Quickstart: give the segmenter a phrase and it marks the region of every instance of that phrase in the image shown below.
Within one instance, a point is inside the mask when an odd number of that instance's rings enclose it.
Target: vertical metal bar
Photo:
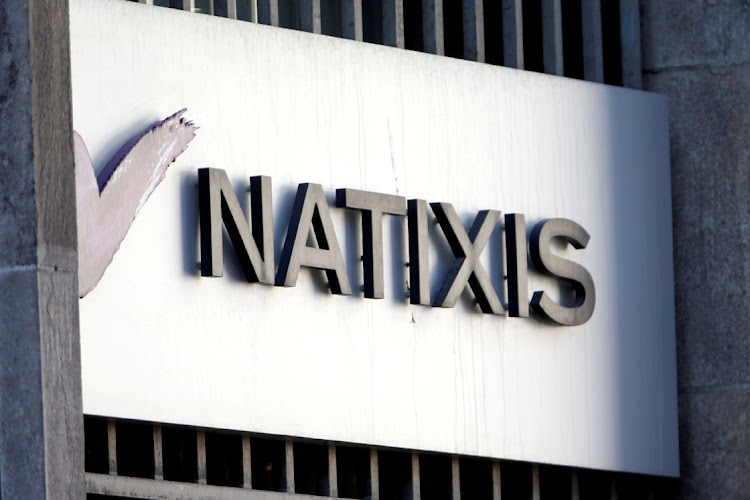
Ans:
[[[485,62],[485,48],[484,25],[483,0],[463,0],[463,25],[464,47],[464,59],[481,62]]]
[[[251,445],[250,436],[245,433],[242,437],[242,455],[243,477],[243,488],[248,489],[252,489],[252,473],[251,450]]]
[[[460,487],[460,466],[458,457],[453,456],[452,459],[452,500],[461,500]]]
[[[285,441],[285,451],[286,473],[286,493],[295,493],[295,482],[294,459],[293,442],[288,440],[289,441]]]
[[[504,65],[511,68],[524,69],[523,35],[522,0],[502,0],[503,31]]]
[[[383,24],[383,44],[394,47],[405,48],[404,16],[403,5],[403,0],[382,0]]]
[[[257,22],[268,25],[275,26],[279,26],[279,7],[278,0],[257,0]]]
[[[250,21],[256,23],[258,22],[258,11],[257,0],[249,0],[250,6]]]
[[[532,470],[532,500],[540,500],[540,488],[539,473],[539,469],[538,465],[533,465]]]
[[[329,481],[329,496],[333,498],[338,498],[338,489],[337,466],[337,461],[336,448],[334,444],[330,444],[328,448]]]
[[[620,20],[622,71],[623,86],[638,89],[642,88],[641,48],[640,35],[640,25],[639,4],[638,0],[620,0]]]
[[[227,17],[230,19],[237,19],[237,7],[236,0],[226,0],[227,13]]]
[[[207,484],[207,476],[206,453],[205,435],[204,431],[197,431],[196,435],[197,443],[197,462],[198,484]]]
[[[563,55],[562,20],[561,0],[542,0],[542,19],[543,41],[543,56],[544,72],[548,74],[558,75],[562,76],[564,74]]]
[[[322,29],[321,20],[321,7],[320,0],[300,0],[299,4],[300,12],[300,29],[304,31],[320,34]]]
[[[420,500],[421,498],[420,468],[419,463],[419,453],[412,453],[412,500]]]
[[[163,480],[164,476],[163,459],[163,452],[162,429],[160,424],[153,424],[153,439],[154,461],[154,480]]]
[[[116,431],[116,423],[110,419],[107,424],[108,451],[109,471],[109,475],[117,475],[117,454]]]
[[[349,39],[360,41],[363,41],[363,25],[362,0],[341,0],[341,16],[342,24],[341,28],[343,37]]]
[[[371,500],[379,500],[379,476],[378,455],[377,450],[371,448],[370,453],[370,470]]]
[[[599,82],[603,82],[604,77],[601,8],[600,0],[581,0],[582,22],[583,55],[584,79],[588,81]]]
[[[574,469],[571,472],[571,493],[572,491],[571,498],[573,500],[580,500],[579,485],[579,480],[578,471]]]
[[[443,4],[442,0],[422,0],[423,43],[424,52],[440,55],[444,55],[444,37],[443,14]]]
[[[492,476],[493,500],[501,500],[501,476],[500,465],[498,461],[492,461]]]

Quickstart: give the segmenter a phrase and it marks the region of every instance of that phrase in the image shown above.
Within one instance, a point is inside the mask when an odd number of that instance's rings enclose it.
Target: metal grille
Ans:
[[[641,89],[640,22],[638,0],[131,0],[143,3],[294,29],[516,68]]]
[[[112,420],[86,416],[85,421],[86,478],[89,499],[118,498],[181,499],[247,499],[266,500],[300,498],[310,495],[332,498],[387,499],[450,499],[504,500],[513,499],[543,500],[552,499],[648,499],[671,498],[672,480],[652,477],[507,461],[318,441],[122,420]]]

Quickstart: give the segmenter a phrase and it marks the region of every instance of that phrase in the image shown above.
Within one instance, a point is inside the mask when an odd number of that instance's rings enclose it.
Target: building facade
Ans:
[[[7,348],[3,354],[0,492],[8,498],[105,496],[147,498],[282,498],[302,494],[364,498],[527,498],[742,498],[750,491],[746,472],[750,455],[746,435],[748,343],[744,251],[747,247],[747,164],[746,125],[748,6],[739,1],[710,3],[638,2],[612,2],[510,2],[406,2],[337,2],[181,3],[172,7],[275,25],[571,77],[662,92],[670,97],[670,135],[680,452],[680,479],[506,460],[482,459],[468,455],[368,445],[355,442],[298,439],[272,434],[221,431],[203,426],[175,426],[159,422],[89,416],[82,420],[75,232],[71,95],[68,2],[2,7],[1,23],[5,45],[2,110],[3,208],[2,331]]]

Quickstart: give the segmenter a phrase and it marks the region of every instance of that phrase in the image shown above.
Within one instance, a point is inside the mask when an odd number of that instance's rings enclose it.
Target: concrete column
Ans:
[[[336,446],[332,444],[329,444],[328,449],[328,458],[329,472],[328,476],[329,482],[329,496],[333,498],[338,498],[338,486],[337,461]]]
[[[0,3],[0,161],[0,361],[0,488],[3,498],[85,498],[78,306],[74,157],[72,140],[68,0],[18,1]]]
[[[251,443],[250,436],[245,433],[242,437],[242,447],[243,469],[243,488],[248,489],[252,489],[252,474],[251,451]]]
[[[292,441],[285,441],[286,484],[286,493],[295,493],[295,482],[294,459],[294,450]]]
[[[750,52],[750,4],[741,0],[706,2],[698,0],[641,0],[641,36],[645,89],[667,94],[670,99],[670,120],[679,409],[681,478],[677,498],[742,498],[750,491],[750,434],[747,423],[750,418],[750,257]]]
[[[198,483],[203,485],[207,484],[207,458],[206,447],[205,432],[200,430],[196,432],[197,467]]]

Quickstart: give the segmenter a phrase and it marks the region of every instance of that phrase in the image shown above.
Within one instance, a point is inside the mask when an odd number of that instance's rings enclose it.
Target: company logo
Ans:
[[[225,171],[206,167],[198,170],[200,213],[201,276],[223,276],[223,232],[225,228],[247,280],[284,287],[294,287],[302,266],[325,271],[332,294],[351,295],[352,290],[324,192],[320,184],[300,183],[294,202],[278,267],[275,267],[271,177],[257,176],[250,179],[250,208],[252,224],[248,224]],[[464,290],[470,289],[480,310],[488,314],[506,314],[505,309],[480,258],[501,218],[498,210],[481,210],[467,232],[451,203],[436,202],[429,205],[454,257],[434,297],[430,293],[428,246],[428,203],[424,200],[352,189],[336,189],[336,207],[359,211],[361,218],[365,298],[384,298],[383,235],[382,220],[385,215],[406,217],[408,232],[409,299],[412,304],[448,308],[455,306]],[[100,280],[140,210],[165,176],[167,168],[186,148],[195,135],[196,126],[183,118],[184,109],[149,127],[124,145],[97,177],[83,139],[75,132],[75,143],[80,297],[84,297]],[[528,239],[524,214],[513,213],[504,215],[505,246],[504,252],[507,286],[507,313],[510,317],[528,317],[532,311],[536,317],[564,325],[581,325],[590,319],[595,305],[595,287],[590,273],[581,265],[554,254],[550,249],[553,240],[559,239],[578,249],[586,248],[590,238],[585,229],[572,220],[557,218],[542,220],[534,225]],[[538,272],[557,278],[574,298],[566,304],[557,303],[545,290],[536,290],[528,301],[527,263],[529,259]],[[314,236],[313,245],[308,244],[308,236]]]
[[[107,164],[100,174],[96,177],[90,156],[83,140],[79,134],[74,132],[77,200],[79,275],[79,296],[83,297],[94,288],[101,278],[131,226],[133,221],[154,190],[164,178],[168,167],[186,148],[195,135],[196,126],[182,117],[184,109],[156,123],[124,145]]]
[[[247,280],[284,287],[295,286],[301,266],[325,271],[330,291],[335,294],[350,295],[352,291],[323,189],[319,184],[303,183],[298,186],[278,267],[274,270],[274,252],[271,177],[259,176],[250,178],[250,228],[225,171],[206,167],[198,170],[200,215],[201,275],[218,277],[223,275],[222,226],[226,230]],[[361,217],[365,298],[384,298],[383,241],[382,219],[384,215],[407,217],[409,251],[410,303],[448,308],[453,307],[468,285],[482,313],[505,314],[505,309],[480,258],[502,216],[498,210],[480,210],[467,232],[451,203],[430,203],[430,207],[453,254],[453,260],[435,296],[430,297],[427,201],[386,194],[350,189],[336,189],[336,207],[360,211]],[[542,220],[533,226],[528,242],[524,214],[512,213],[504,216],[508,316],[528,318],[531,308],[536,317],[564,325],[581,325],[590,319],[595,305],[595,287],[590,273],[581,265],[554,254],[549,248],[555,238],[578,249],[586,248],[590,237],[585,229],[572,220],[559,218]],[[527,255],[537,271],[555,278],[570,290],[573,300],[567,304],[559,304],[544,290],[536,290],[528,302]],[[308,244],[308,236],[314,236],[313,246]]]

